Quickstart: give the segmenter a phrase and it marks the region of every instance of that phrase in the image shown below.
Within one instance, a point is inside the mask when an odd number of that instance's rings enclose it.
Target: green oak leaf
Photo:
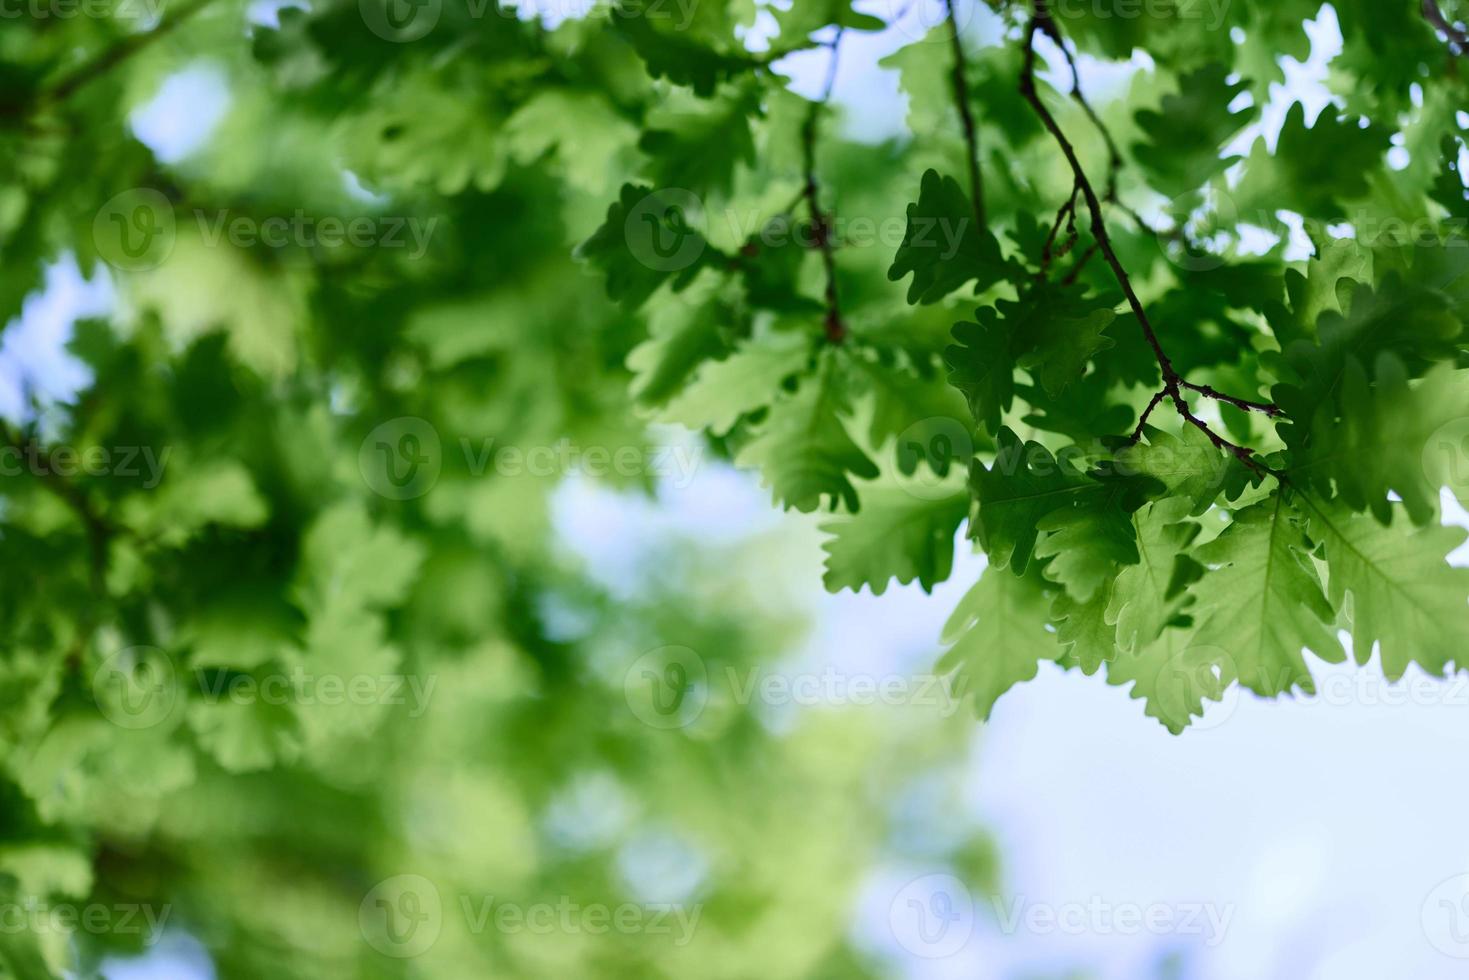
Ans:
[[[679,394],[702,366],[727,353],[738,326],[734,300],[727,294],[722,282],[710,274],[702,278],[686,292],[678,295],[661,293],[649,308],[647,316],[648,338],[628,352],[627,365],[634,375],[631,387],[632,396],[640,406],[661,407]]]
[[[1309,128],[1305,122],[1305,106],[1299,101],[1290,106],[1272,154],[1261,137],[1244,163],[1244,174],[1238,187],[1233,193],[1237,207],[1254,221],[1257,211],[1269,216],[1282,207],[1311,218],[1334,221],[1344,216],[1343,202],[1366,196],[1370,188],[1369,177],[1380,168],[1389,145],[1390,129],[1376,122],[1360,127],[1356,120],[1338,116],[1334,107],[1328,105]]]
[[[854,31],[881,31],[887,27],[886,22],[879,18],[854,10],[849,0],[808,0],[808,2],[792,4],[788,9],[777,12],[776,17],[781,31],[771,45],[777,51],[793,50],[808,45],[812,34],[823,28],[835,26]]]
[[[1402,677],[1410,663],[1417,663],[1430,675],[1439,676],[1465,661],[1464,637],[1469,634],[1469,569],[1450,565],[1446,558],[1469,537],[1463,529],[1433,524],[1412,528],[1399,507],[1391,524],[1385,526],[1369,516],[1354,513],[1339,502],[1327,502],[1306,493],[1296,498],[1307,517],[1312,538],[1321,544],[1329,571],[1328,582],[1331,602],[1340,607],[1350,596],[1352,648],[1358,664],[1366,664],[1375,646],[1380,650],[1384,675],[1392,682]]]
[[[660,420],[682,424],[694,430],[706,429],[717,435],[727,434],[743,416],[765,407],[778,396],[779,383],[800,371],[811,358],[811,340],[791,333],[772,333],[743,342],[724,359],[705,361],[682,391],[668,401],[659,414]]]
[[[634,184],[624,184],[618,201],[609,206],[604,224],[576,248],[576,256],[604,272],[608,297],[630,309],[640,308],[667,281],[676,293],[691,284],[710,257],[711,247],[684,208],[684,196]]]
[[[926,592],[947,579],[952,569],[955,536],[968,511],[968,499],[960,487],[954,495],[927,500],[899,487],[879,484],[859,486],[860,512],[823,523],[820,529],[832,536],[821,545],[826,553],[824,582],[828,591],[837,592],[845,588],[856,592],[868,585],[875,596],[883,594],[891,578],[904,585],[916,580]]]
[[[895,282],[912,275],[908,296],[909,304],[934,304],[959,288],[973,282],[977,291],[984,291],[1012,274],[1010,266],[1002,256],[998,242],[987,228],[979,227],[969,198],[953,178],[940,176],[937,171],[929,169],[922,177],[918,202],[908,205],[905,236],[888,271],[888,278]]]
[[[1050,617],[1056,628],[1056,637],[1063,651],[1061,662],[1065,665],[1075,665],[1088,675],[1095,674],[1102,664],[1114,659],[1117,653],[1117,627],[1108,621],[1107,612],[1115,591],[1118,568],[1114,566],[1095,594],[1083,602],[1065,590],[1059,590],[1052,603]]]
[[[1011,352],[1013,328],[1001,318],[995,309],[987,307],[977,311],[978,322],[960,322],[953,327],[953,335],[956,343],[948,348],[945,354],[951,384],[963,394],[976,421],[992,434],[999,431],[1002,415],[1010,409],[1015,393],[1014,371],[1016,367],[1014,356]]]
[[[1245,80],[1230,81],[1230,69],[1221,63],[1212,63],[1179,76],[1179,93],[1164,95],[1158,110],[1139,110],[1134,117],[1147,142],[1134,145],[1133,156],[1148,173],[1157,188],[1168,196],[1176,196],[1198,188],[1223,171],[1237,158],[1224,158],[1219,154],[1223,145],[1259,112],[1255,105],[1231,111],[1230,104],[1251,85]]]
[[[1469,391],[1460,372],[1448,364],[1440,364],[1415,383],[1410,383],[1401,361],[1387,352],[1379,355],[1372,383],[1358,361],[1348,358],[1344,365],[1339,409],[1325,402],[1312,420],[1309,438],[1293,460],[1289,471],[1329,496],[1333,485],[1343,501],[1356,510],[1370,510],[1381,523],[1389,522],[1396,507],[1391,500],[1395,493],[1411,520],[1421,525],[1437,517],[1439,488],[1447,483],[1460,486],[1451,473],[1436,472],[1431,464],[1446,457],[1429,444],[1445,426],[1469,418]],[[1456,459],[1457,447],[1447,458]]]
[[[1034,679],[1042,662],[1055,661],[1062,653],[1053,635],[1045,629],[1049,605],[1045,582],[1037,575],[1015,576],[990,566],[959,603],[943,630],[943,643],[952,644],[939,663],[940,672],[955,672],[965,695],[973,694],[976,711],[981,720],[988,720],[999,697],[1018,684]]]
[[[1172,497],[1149,504],[1132,515],[1138,561],[1118,570],[1104,618],[1115,629],[1117,649],[1133,652],[1152,644],[1194,599],[1185,586],[1198,574],[1199,568],[1187,555],[1188,549],[1201,530],[1198,524],[1185,520],[1190,511],[1184,498]]]
[[[988,469],[976,460],[970,478],[977,505],[972,535],[981,542],[994,566],[1024,573],[1033,554],[1054,558],[1047,573],[1068,585],[1084,601],[1104,580],[1109,562],[1133,562],[1137,560],[1130,514],[1144,503],[1147,494],[1157,486],[1146,478],[1084,473],[1073,463],[1080,451],[1055,455],[1038,442],[1023,442],[1009,428],[1001,428],[995,460]],[[1035,547],[1042,532],[1049,538],[1042,548]]]
[[[1033,346],[1019,360],[1019,366],[1028,369],[1051,397],[1058,397],[1068,385],[1085,373],[1087,366],[1098,352],[1113,345],[1113,340],[1104,334],[1117,316],[1111,309],[1097,309],[1077,318],[1058,313],[1037,320],[1035,331],[1029,334],[1029,341]]]
[[[718,3],[696,5],[694,23],[684,24],[668,10],[660,11],[657,0],[617,0],[612,10],[612,24],[629,42],[646,64],[650,75],[691,87],[701,98],[713,95],[719,83],[755,69],[762,62],[738,45],[733,32],[735,25]]]
[[[1107,666],[1107,683],[1117,686],[1131,685],[1131,697],[1145,701],[1145,714],[1156,719],[1173,734],[1181,734],[1196,718],[1202,716],[1207,702],[1221,702],[1234,681],[1229,655],[1225,650],[1196,642],[1192,630],[1187,628],[1167,628],[1160,637],[1137,651],[1120,655]]]
[[[1237,457],[1215,446],[1206,433],[1191,424],[1182,424],[1176,434],[1148,425],[1143,428],[1145,440],[1119,448],[1107,465],[1120,473],[1150,477],[1163,485],[1165,496],[1185,498],[1189,503],[1188,513],[1194,516],[1204,514],[1221,496],[1229,500],[1235,500],[1255,476]]]
[[[1320,580],[1312,561],[1299,514],[1279,490],[1267,499],[1235,513],[1227,530],[1195,552],[1195,558],[1210,568],[1194,592],[1197,602],[1191,611],[1196,624],[1194,642],[1227,650],[1241,684],[1262,696],[1273,697],[1298,689],[1313,694],[1316,688],[1301,653],[1304,647],[1326,662],[1339,663],[1346,658],[1334,630],[1336,611],[1323,592]]]
[[[827,503],[833,511],[840,505],[855,513],[860,504],[852,478],[875,479],[879,470],[849,435],[842,417],[851,413],[851,403],[830,355],[823,359],[815,375],[802,381],[793,394],[785,395],[771,404],[766,420],[735,457],[738,466],[760,469],[765,485],[771,488],[776,502],[784,508],[810,513]]]
[[[1036,526],[1044,534],[1034,550],[1037,558],[1050,558],[1045,570],[1046,577],[1064,586],[1067,592],[1083,602],[1090,600],[1114,574],[1116,566],[1132,565],[1139,561],[1138,545],[1131,515],[1141,501],[1138,484],[1132,480],[1112,478],[1100,482],[1096,490],[1078,496],[1067,504],[1041,518]]]

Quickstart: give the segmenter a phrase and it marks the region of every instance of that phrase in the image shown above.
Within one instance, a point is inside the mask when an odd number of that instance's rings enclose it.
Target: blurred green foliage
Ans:
[[[904,858],[894,798],[925,773],[959,777],[967,722],[918,710],[818,710],[782,723],[734,700],[725,676],[752,677],[798,651],[810,628],[792,575],[780,589],[770,569],[811,557],[780,532],[723,545],[677,534],[646,544],[641,585],[610,592],[553,533],[549,506],[565,467],[533,467],[531,452],[563,444],[635,452],[601,481],[636,495],[653,489],[664,442],[633,409],[642,320],[605,302],[602,283],[572,256],[658,129],[651,121],[679,111],[604,17],[548,31],[492,4],[475,16],[449,3],[432,33],[410,44],[377,37],[355,2],[279,10],[279,27],[250,17],[244,4],[221,0],[199,8],[164,5],[160,24],[115,16],[7,22],[0,44],[6,80],[0,134],[0,318],[14,318],[48,266],[73,254],[87,275],[111,272],[116,314],[80,323],[68,348],[91,372],[74,398],[34,397],[5,430],[23,470],[0,479],[0,691],[3,768],[0,857],[7,909],[141,908],[204,943],[221,977],[877,976],[884,960],[850,933],[860,887],[877,863]],[[0,921],[0,973],[22,977],[94,974],[107,956],[141,954],[156,937],[138,920],[68,931],[31,916],[19,930]],[[229,103],[205,145],[176,162],[162,162],[133,135],[129,116],[177,72],[202,67],[224,78]],[[639,658],[671,644],[697,651],[711,678],[696,720],[680,728],[650,726]],[[598,931],[584,910],[550,931],[517,924],[515,910],[634,906],[635,927]],[[969,829],[944,846],[976,885],[991,881],[995,863],[983,838]],[[369,220],[372,244],[329,246],[327,218]],[[381,931],[436,897],[439,911],[413,942]],[[332,699],[329,678],[368,683],[364,698]],[[709,147],[687,144],[686,175],[706,175]],[[291,221],[283,248],[266,242],[272,217]],[[723,124],[712,119],[705,139],[726,146]],[[876,200],[898,176],[874,172]],[[679,906],[655,927],[654,908]],[[105,449],[105,465],[76,462]]]
[[[1225,148],[1259,118],[1323,4],[1162,0],[1129,17],[1096,5],[960,4],[978,23],[925,25],[884,61],[908,99],[907,133],[865,144],[843,136],[831,96],[803,84],[838,69],[842,39],[885,27],[873,3],[620,0],[555,24],[497,0],[321,0],[302,7],[223,0],[37,0],[0,32],[0,313],[8,333],[53,269],[71,264],[115,292],[109,315],[79,322],[66,347],[87,377],[63,393],[16,341],[3,355],[21,390],[0,444],[0,971],[13,977],[90,976],[157,937],[105,916],[142,908],[203,944],[221,977],[857,977],[890,975],[901,936],[862,934],[853,921],[867,882],[882,868],[951,869],[979,899],[996,890],[1000,861],[955,799],[973,722],[916,706],[767,713],[730,683],[791,659],[810,639],[809,609],[792,600],[817,579],[814,542],[781,529],[731,543],[702,532],[637,543],[626,527],[587,528],[642,555],[636,570],[590,566],[552,518],[569,478],[652,499],[725,462],[758,471],[778,507],[829,511],[824,578],[832,591],[946,580],[961,526],[994,560],[951,618],[946,659],[981,713],[1050,661],[1125,685],[1175,732],[1235,681],[1269,697],[1311,685],[1300,647],[1340,660],[1333,627],[1352,626],[1360,659],[1380,642],[1388,672],[1449,670],[1465,628],[1465,575],[1442,561],[1462,536],[1435,526],[1434,490],[1462,482],[1415,451],[1469,413],[1460,376],[1469,301],[1462,287],[1463,135],[1455,3],[1438,30],[1416,2],[1337,2],[1344,46],[1330,66],[1334,105],[1311,119],[1294,103],[1280,133],[1231,158]],[[1123,85],[1090,103],[1068,70],[1073,56],[1128,61]],[[169,125],[208,138],[173,152],[177,132],[139,139],[160,92],[178,95]],[[102,909],[99,926],[59,928],[35,910]],[[905,801],[935,783],[944,799],[915,829]],[[1291,217],[1305,223],[1313,254],[1301,261],[1283,234]],[[1389,218],[1429,233],[1410,242],[1382,234]],[[1192,522],[1213,507],[1237,515],[1229,529]],[[1150,343],[1144,301],[1173,360]]]

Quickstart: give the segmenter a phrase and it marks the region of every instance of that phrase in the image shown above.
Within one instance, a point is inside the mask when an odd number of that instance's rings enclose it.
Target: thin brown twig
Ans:
[[[1072,285],[1077,281],[1089,262],[1098,252],[1098,243],[1093,240],[1088,246],[1072,268],[1062,281],[1062,285]]]
[[[820,204],[820,188],[816,173],[816,149],[821,111],[829,104],[834,89],[838,68],[839,45],[844,35],[844,28],[839,28],[830,43],[831,56],[822,96],[811,107],[803,126],[804,194],[812,226],[813,245],[820,250],[826,280],[824,329],[827,340],[834,344],[841,344],[846,338],[846,327],[841,314],[831,222]]]
[[[1075,237],[1075,209],[1080,187],[1079,183],[1073,182],[1072,194],[1058,210],[1056,216],[1042,250],[1039,278],[1044,278],[1055,256],[1053,249],[1063,221],[1069,219],[1068,234],[1073,245]]]
[[[1019,90],[1066,157],[1091,216],[1090,228],[1096,245],[1111,269],[1160,367],[1164,386],[1144,413],[1143,422],[1164,398],[1169,398],[1182,418],[1205,433],[1218,449],[1229,451],[1258,473],[1272,472],[1254,460],[1250,450],[1221,437],[1191,411],[1181,392],[1186,389],[1250,410],[1261,411],[1273,416],[1279,413],[1278,407],[1222,395],[1210,387],[1186,382],[1177,371],[1166,353],[1126,271],[1117,255],[1106,226],[1103,203],[1087,175],[1073,146],[1041,98],[1035,83],[1036,34],[1041,31],[1053,39],[1066,54],[1073,71],[1075,86],[1080,89],[1074,60],[1067,51],[1063,37],[1046,9],[1046,0],[1032,0],[1033,17],[1026,31],[1024,57]],[[1141,421],[1135,438],[1141,438]]]
[[[163,38],[215,1],[213,0],[196,0],[165,17],[150,31],[132,34],[80,65],[51,85],[41,90],[31,104],[15,103],[0,104],[0,116],[25,116],[46,105],[64,102],[88,84],[101,78],[120,65]]]
[[[1181,386],[1189,389],[1215,400],[1230,404],[1244,411],[1252,411],[1262,413],[1273,418],[1281,415],[1281,409],[1274,404],[1257,402],[1239,398],[1222,393],[1207,385],[1202,385],[1179,379]]]
[[[1078,104],[1103,139],[1108,153],[1108,165],[1107,180],[1102,200],[1109,203],[1118,201],[1118,182],[1123,159],[1109,128],[1101,119],[1085,95],[1081,84],[1078,64],[1073,54],[1062,41],[1058,29],[1053,36],[1068,66],[1072,83],[1070,95]]]
[[[1216,448],[1231,453],[1252,470],[1261,474],[1269,474],[1282,483],[1287,482],[1284,474],[1265,465],[1254,458],[1254,452],[1248,448],[1224,438],[1191,412],[1186,403],[1176,388],[1165,392],[1170,394],[1177,410],[1181,417],[1204,433]]]
[[[1166,394],[1166,390],[1162,390],[1155,394],[1146,408],[1141,415],[1136,427],[1129,440],[1133,444],[1137,443],[1142,437],[1147,422],[1152,413],[1163,400]]]
[[[1028,29],[1020,85],[1021,94],[1030,104],[1065,156],[1073,172],[1075,181],[1087,203],[1091,216],[1091,230],[1119,285],[1162,369],[1166,380],[1176,381],[1177,375],[1170,360],[1159,342],[1153,327],[1125,269],[1115,253],[1104,220],[1102,203],[1084,170],[1073,146],[1039,96],[1034,77],[1036,56],[1034,40],[1037,31],[1044,29],[1054,37],[1060,36],[1045,11],[1043,0],[1036,0],[1035,15]]]
[[[1436,0],[1422,0],[1422,13],[1427,21],[1447,38],[1455,54],[1462,56],[1469,55],[1469,33],[1452,23],[1443,12]]]
[[[953,95],[960,115],[966,147],[966,160],[969,174],[974,217],[979,228],[986,227],[985,210],[978,130],[969,101],[969,88],[967,78],[967,65],[954,0],[946,0],[954,63],[952,71]]]

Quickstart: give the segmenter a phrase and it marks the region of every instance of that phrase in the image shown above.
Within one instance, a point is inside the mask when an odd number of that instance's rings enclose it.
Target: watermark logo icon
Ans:
[[[629,210],[624,226],[625,236],[629,249],[638,261],[649,268],[661,272],[675,272],[689,268],[701,257],[706,246],[706,239],[701,229],[706,214],[702,200],[690,191],[677,188],[667,188],[651,192]]]
[[[372,33],[385,40],[396,43],[406,43],[420,39],[436,26],[442,13],[442,0],[359,0],[359,11],[365,24]]]
[[[1446,956],[1469,960],[1469,873],[1454,876],[1440,883],[1426,897],[1421,910],[1421,921],[1425,936],[1433,947]]]
[[[359,907],[359,927],[364,938],[372,948],[387,956],[395,958],[410,958],[424,954],[437,942],[442,926],[442,902],[437,887],[421,875],[403,874],[381,881],[365,896]]]
[[[404,500],[420,497],[429,492],[437,482],[442,469],[442,444],[437,430],[426,420],[414,417],[402,417],[383,423],[372,430],[360,446],[358,459],[359,471],[370,489],[387,499]]]
[[[969,2],[962,0],[885,0],[885,9],[880,15],[889,25],[911,40],[951,43],[956,32],[962,34],[972,20],[979,1]]]
[[[176,221],[173,207],[161,192],[148,188],[139,188],[125,191],[111,198],[96,214],[93,225],[93,240],[99,256],[110,265],[121,271],[137,272],[157,268],[172,254],[176,239]]]
[[[1424,445],[1421,455],[1421,464],[1425,475],[1434,487],[1447,487],[1461,498],[1469,497],[1469,417],[1461,417],[1444,424],[1434,431]]]
[[[898,943],[911,954],[926,959],[938,959],[955,955],[967,944],[973,932],[975,919],[973,899],[967,887],[955,876],[943,873],[926,875],[908,882],[894,897],[889,909],[889,924]]]
[[[1156,698],[1163,717],[1183,718],[1196,713],[1201,703],[1205,710],[1202,718],[1195,718],[1188,727],[1192,733],[1220,727],[1231,718],[1240,700],[1240,687],[1232,681],[1238,675],[1232,655],[1220,648],[1206,645],[1193,645],[1171,656],[1159,672],[1155,684]]]
[[[179,684],[174,666],[165,651],[149,646],[132,646],[117,651],[105,658],[93,676],[92,689],[94,699],[104,717],[124,729],[139,730],[153,727],[170,719],[179,701]]]
[[[909,426],[900,433],[897,441],[898,483],[905,492],[919,499],[938,500],[950,497],[959,491],[974,454],[974,445],[971,430],[957,419],[940,416],[921,420]]]
[[[708,702],[709,688],[707,668],[701,657],[692,649],[681,646],[664,646],[643,654],[630,666],[624,676],[624,695],[630,709],[643,722],[653,728],[668,730],[687,727],[699,718]]]
[[[1187,272],[1208,272],[1222,267],[1228,260],[1209,242],[1210,234],[1202,241],[1192,236],[1188,229],[1191,224],[1199,224],[1205,232],[1235,228],[1241,217],[1233,197],[1216,186],[1211,186],[1204,194],[1189,192],[1173,199],[1163,210],[1173,223],[1171,228],[1157,231],[1158,244],[1168,262]]]

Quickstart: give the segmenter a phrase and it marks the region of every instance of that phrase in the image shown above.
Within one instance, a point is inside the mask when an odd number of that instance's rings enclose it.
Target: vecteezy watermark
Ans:
[[[378,883],[365,895],[359,906],[358,921],[361,934],[372,948],[385,955],[396,958],[412,958],[428,952],[438,940],[443,926],[443,908],[440,894],[433,882],[419,875],[405,874],[392,877]]]
[[[544,478],[579,475],[595,479],[652,477],[667,481],[675,490],[689,487],[703,459],[703,448],[696,444],[597,446],[583,446],[565,437],[553,443],[529,445],[500,444],[495,437],[473,438],[465,436],[456,440],[463,470],[476,479],[492,472],[501,478]],[[439,480],[444,464],[444,444],[435,426],[421,418],[403,417],[379,424],[363,439],[358,456],[359,471],[368,487],[383,497],[396,500],[413,499],[427,494]]]
[[[1224,941],[1237,906],[1207,902],[1118,902],[1096,896],[1076,901],[1037,901],[1023,895],[1007,897],[996,895],[988,897],[988,918],[1006,937],[1024,933],[1037,936],[1119,936],[1196,937],[1212,947]],[[910,880],[893,895],[889,904],[889,925],[901,948],[925,960],[953,957],[967,945],[975,930],[977,901],[962,880],[949,873],[933,873]]]
[[[1231,194],[1215,184],[1200,192],[1189,192],[1174,199],[1162,210],[1173,218],[1173,226],[1156,230],[1159,244],[1168,262],[1188,271],[1212,271],[1227,263],[1230,243],[1238,238],[1238,226],[1246,226],[1279,235],[1292,234],[1302,241],[1319,242],[1354,240],[1365,249],[1414,247],[1455,249],[1469,247],[1469,220],[1458,217],[1431,218],[1422,216],[1402,217],[1371,210],[1352,209],[1331,220],[1260,208],[1240,209]]]
[[[889,906],[889,925],[894,937],[903,949],[915,956],[926,959],[939,959],[953,956],[966,946],[974,932],[975,912],[973,897],[962,881],[951,874],[941,873],[926,875],[909,881],[893,897]]]
[[[156,906],[136,903],[53,903],[33,899],[25,901],[0,903],[0,934],[59,935],[67,938],[79,932],[91,935],[139,937],[143,946],[150,946],[157,942],[172,910],[169,904]]]
[[[945,499],[956,494],[956,482],[967,476],[975,451],[971,427],[953,417],[937,416],[920,420],[905,428],[897,437],[896,454],[897,468],[896,479],[901,489],[918,499],[929,500]]]
[[[359,448],[359,471],[369,488],[381,496],[395,500],[413,499],[428,493],[436,483],[442,470],[442,444],[437,430],[428,421],[414,417],[401,417],[380,424],[369,433]]]
[[[1198,715],[1189,724],[1190,732],[1200,732],[1219,727],[1232,718],[1240,698],[1240,687],[1234,680],[1237,676],[1234,658],[1225,650],[1211,645],[1193,644],[1172,655],[1159,671],[1152,685],[1160,718],[1187,719]]]
[[[1300,674],[1293,665],[1287,665],[1257,668],[1250,685],[1260,691],[1292,692],[1291,701],[1295,708],[1315,707],[1380,709],[1441,707],[1458,708],[1469,706],[1469,674],[1459,673],[1444,678],[1418,673],[1390,681],[1380,673],[1338,664],[1312,677],[1312,690],[1299,690]],[[1235,661],[1224,648],[1195,644],[1171,656],[1154,679],[1152,696],[1164,717],[1181,718],[1206,710],[1201,718],[1190,723],[1190,731],[1203,731],[1223,725],[1235,713],[1242,695]]]
[[[614,934],[670,936],[675,947],[685,947],[691,940],[702,914],[702,904],[687,906],[676,903],[620,903],[615,906],[597,902],[581,903],[566,895],[557,896],[553,901],[511,902],[491,896],[460,895],[459,906],[472,935],[492,930],[498,933],[544,935],[578,934],[597,935]]]
[[[131,646],[116,651],[106,657],[94,673],[91,686],[94,700],[103,716],[119,727],[134,730],[149,728],[173,719],[179,702],[180,686],[173,662],[163,650],[149,646]]]
[[[440,938],[446,914],[457,914],[471,936],[494,932],[509,935],[613,935],[670,936],[673,946],[682,947],[691,942],[702,914],[702,905],[582,902],[569,895],[558,895],[546,900],[522,901],[481,894],[452,895],[448,909],[436,884],[421,875],[405,874],[386,879],[372,888],[359,905],[359,928],[370,947],[392,958],[411,958],[427,953]]]
[[[664,730],[684,728],[696,722],[711,699],[711,682],[725,702],[747,708],[756,703],[770,707],[830,708],[911,705],[936,711],[943,719],[957,712],[965,693],[963,680],[956,675],[843,673],[830,666],[818,671],[771,671],[759,666],[740,668],[730,666],[711,672],[698,652],[683,646],[664,646],[642,654],[623,672],[624,697],[634,716],[651,727]]]
[[[1233,0],[1044,0],[1052,17],[1058,20],[1089,18],[1099,20],[1135,20],[1143,18],[1153,21],[1172,19],[1198,21],[1207,31],[1216,31],[1226,26],[1226,17]]]
[[[408,718],[417,719],[426,712],[437,683],[437,675],[385,673],[381,674],[317,674],[298,664],[286,671],[245,674],[220,670],[196,672],[199,694],[208,702],[228,702],[240,705],[259,703],[274,706],[296,705],[333,707],[344,705],[364,706],[381,705],[406,707]]]
[[[416,260],[424,256],[440,219],[405,216],[316,216],[297,208],[291,215],[256,216],[194,208],[190,213],[203,245],[217,248],[223,241],[239,249],[264,248],[336,249],[345,247],[408,250],[408,258]],[[143,271],[161,266],[171,254],[177,242],[178,216],[174,207],[163,194],[153,189],[143,188],[126,191],[107,201],[93,220],[93,238],[99,255],[113,267],[123,271]]]
[[[1393,683],[1382,675],[1359,669],[1343,672],[1332,672],[1318,679],[1316,693],[1297,693],[1293,700],[1304,705],[1348,706],[1397,708],[1402,707],[1469,707],[1469,674],[1458,673],[1445,678],[1420,673],[1404,677]]]
[[[39,20],[64,20],[80,17],[102,20],[134,20],[152,22],[159,20],[164,6],[164,0],[0,0],[0,21],[20,19]]]
[[[1236,905],[1201,902],[1164,903],[1111,902],[1095,895],[1086,900],[1056,903],[1031,901],[1022,895],[1006,900],[996,896],[991,899],[995,920],[1003,934],[1064,935],[1132,936],[1137,935],[1199,937],[1206,946],[1214,947],[1223,941],[1236,909]]]
[[[1469,959],[1469,873],[1461,873],[1442,881],[1427,894],[1421,908],[1421,922],[1425,937],[1435,949],[1447,956],[1462,959]]]
[[[590,17],[593,13],[607,13],[614,9],[622,18],[644,18],[665,24],[667,30],[686,31],[691,25],[700,0],[529,0],[495,3],[490,0],[465,0],[459,12],[475,22],[491,15],[512,19],[537,19],[558,23],[565,19]],[[382,39],[395,43],[408,43],[424,37],[437,25],[443,13],[443,0],[359,0],[359,12],[369,30]]]
[[[1092,471],[1124,478],[1150,474],[1161,479],[1173,476],[1205,477],[1211,486],[1221,486],[1232,468],[1239,465],[1233,457],[1208,443],[1188,443],[1177,439],[1150,441],[1144,454],[1132,445],[1118,450],[1099,440],[1069,444],[1053,452],[1038,442],[1015,442],[998,451],[989,468],[991,472],[1011,476],[1025,471],[1039,477]]]
[[[623,683],[625,700],[634,715],[650,727],[667,730],[683,728],[697,720],[707,704],[709,696],[708,671],[702,657],[688,647],[670,645],[651,650],[639,657],[624,673]]]
[[[707,246],[707,217],[702,199],[690,191],[679,188],[664,188],[649,193],[628,210],[624,223],[624,235],[629,251],[641,264],[655,271],[671,273],[689,268],[699,260]]]
[[[137,272],[155,268],[167,260],[176,243],[176,220],[173,207],[161,192],[147,187],[125,191],[113,197],[100,208],[93,221],[93,239],[100,256],[117,270]]]
[[[649,192],[626,211],[623,230],[628,250],[641,264],[655,271],[669,273],[690,269],[702,256],[711,237],[742,242],[747,255],[792,246],[816,250],[827,239],[848,250],[878,247],[891,252],[906,244],[910,248],[935,250],[944,261],[953,258],[961,248],[970,219],[926,216],[876,218],[846,214],[832,216],[820,232],[810,223],[785,215],[771,216],[764,211],[732,209],[711,212],[699,196],[683,188],[664,188]]]
[[[165,446],[156,450],[150,446],[89,446],[80,448],[64,445],[42,446],[34,442],[23,445],[0,445],[0,477],[15,477],[26,475],[37,477],[116,477],[128,479],[141,478],[141,487],[150,490],[158,487],[173,447]]]
[[[875,11],[890,27],[911,40],[951,43],[956,32],[961,33],[969,27],[979,3],[962,0],[884,0],[882,7]]]
[[[1432,433],[1422,449],[1421,463],[1424,474],[1432,486],[1447,487],[1462,499],[1469,496],[1469,415],[1445,423]]]
[[[198,690],[188,699],[193,703],[264,704],[274,706],[406,706],[409,718],[419,718],[426,712],[437,683],[436,675],[315,673],[301,664],[288,669],[241,672],[212,669],[193,670],[188,675]],[[166,652],[153,646],[131,646],[107,655],[92,676],[92,696],[103,716],[121,728],[139,730],[178,721],[188,683]]]
[[[344,247],[390,249],[410,249],[407,258],[414,260],[422,258],[440,219],[435,216],[425,220],[410,216],[314,216],[299,208],[289,216],[276,215],[263,218],[232,214],[226,210],[211,212],[195,208],[193,216],[205,246],[216,247],[222,240],[240,248],[266,247],[271,248],[333,249]]]

